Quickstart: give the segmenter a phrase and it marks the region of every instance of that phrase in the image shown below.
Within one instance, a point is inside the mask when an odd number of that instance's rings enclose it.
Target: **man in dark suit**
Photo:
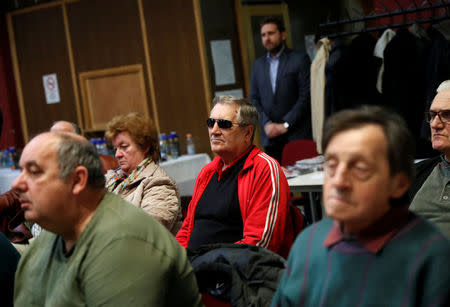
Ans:
[[[257,59],[252,66],[250,98],[260,114],[260,124],[263,128],[261,132],[261,142],[267,153],[281,162],[281,156],[284,145],[290,141],[300,139],[311,138],[310,83],[310,60],[306,53],[294,51],[285,47],[286,32],[282,21],[275,17],[268,17],[261,24],[261,37],[263,46],[267,49],[267,54]]]

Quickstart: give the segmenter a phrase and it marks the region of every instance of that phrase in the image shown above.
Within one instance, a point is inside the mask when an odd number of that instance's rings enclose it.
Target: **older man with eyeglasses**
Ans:
[[[432,145],[433,149],[443,152],[441,156],[433,158],[420,162],[416,168],[416,178],[410,190],[410,195],[413,199],[410,209],[423,216],[439,227],[441,231],[445,233],[447,237],[450,237],[450,79],[442,83],[438,88],[437,93],[429,110],[426,114],[426,119],[430,124]]]
[[[288,203],[289,189],[287,181],[277,161],[259,150],[253,143],[255,129],[258,122],[258,112],[255,107],[245,100],[229,96],[222,96],[214,98],[214,106],[206,122],[209,134],[211,149],[217,156],[214,160],[203,168],[197,178],[192,199],[189,205],[187,214],[182,226],[176,237],[179,243],[186,248],[194,250],[205,244],[222,243],[233,243],[254,245],[266,248],[286,257],[293,240],[291,221],[288,217]]]

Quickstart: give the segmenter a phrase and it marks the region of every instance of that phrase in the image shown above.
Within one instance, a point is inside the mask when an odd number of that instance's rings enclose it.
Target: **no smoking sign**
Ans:
[[[57,79],[57,75],[55,74],[51,74],[47,75],[43,75],[43,82],[46,100],[47,104],[59,103],[60,102],[60,98]]]

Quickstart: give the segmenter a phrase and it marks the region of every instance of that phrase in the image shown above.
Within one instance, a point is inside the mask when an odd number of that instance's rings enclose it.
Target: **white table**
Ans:
[[[288,182],[291,192],[301,192],[309,194],[310,208],[311,209],[312,221],[315,222],[318,220],[317,210],[318,206],[320,209],[320,203],[318,204],[314,201],[313,192],[322,192],[322,190],[324,179],[324,171],[318,171],[301,175],[288,179]]]
[[[171,160],[160,163],[160,165],[176,183],[180,194],[180,196],[192,196],[196,179],[198,174],[203,167],[211,161],[210,157],[205,153],[200,154],[190,155],[183,155],[176,159]]]
[[[20,172],[20,170],[12,170],[8,168],[1,168],[0,171],[0,193],[4,193],[10,190],[11,189],[11,185],[15,179],[19,176]]]
[[[301,175],[288,179],[288,183],[292,192],[321,192],[324,180],[324,171],[318,171]]]
[[[208,163],[212,161],[206,153],[190,155],[184,155],[178,158],[160,163],[160,165],[176,183],[179,190],[180,196],[192,196],[196,178],[201,169]],[[8,168],[0,169],[0,193],[4,193],[10,189],[12,182],[20,175],[20,170],[12,170]]]
[[[324,171],[318,171],[316,172],[309,173],[301,175],[288,179],[288,183],[290,188],[290,191],[294,193],[309,193],[310,207],[312,214],[313,221],[318,220],[316,208],[321,208],[321,204],[314,201],[313,194],[315,192],[322,192],[323,185],[324,181]],[[417,163],[426,159],[416,159],[413,163]]]
[[[315,172],[309,173],[301,175],[288,179],[288,183],[290,187],[291,192],[321,192],[324,181],[324,171],[317,171]],[[415,164],[426,159],[415,159],[414,162]]]

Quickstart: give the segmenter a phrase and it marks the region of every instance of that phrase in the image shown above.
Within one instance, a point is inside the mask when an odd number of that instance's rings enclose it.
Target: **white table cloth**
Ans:
[[[190,155],[184,155],[178,158],[160,163],[160,165],[176,183],[179,190],[180,196],[192,196],[196,178],[201,169],[208,163],[212,161],[206,153]],[[0,193],[3,193],[9,190],[14,179],[19,176],[21,170],[12,170],[8,168],[0,169]]]
[[[19,176],[20,172],[20,170],[12,170],[8,168],[3,168],[1,169],[0,170],[0,193],[4,193],[10,190],[11,189],[11,185],[15,179]]]
[[[160,163],[160,165],[176,183],[180,194],[180,196],[192,196],[196,179],[198,174],[203,167],[211,161],[210,157],[205,153],[200,154],[190,155],[184,155],[176,159],[171,160]]]
[[[324,171],[318,171],[316,172],[309,173],[297,176],[293,178],[288,179],[288,182],[291,192],[302,192],[309,194],[310,207],[312,216],[313,223],[319,220],[317,213],[318,210],[322,210],[320,201],[315,201],[314,192],[322,192],[323,185],[324,179]]]
[[[324,180],[324,171],[318,171],[301,175],[288,179],[288,182],[291,192],[321,192]]]

